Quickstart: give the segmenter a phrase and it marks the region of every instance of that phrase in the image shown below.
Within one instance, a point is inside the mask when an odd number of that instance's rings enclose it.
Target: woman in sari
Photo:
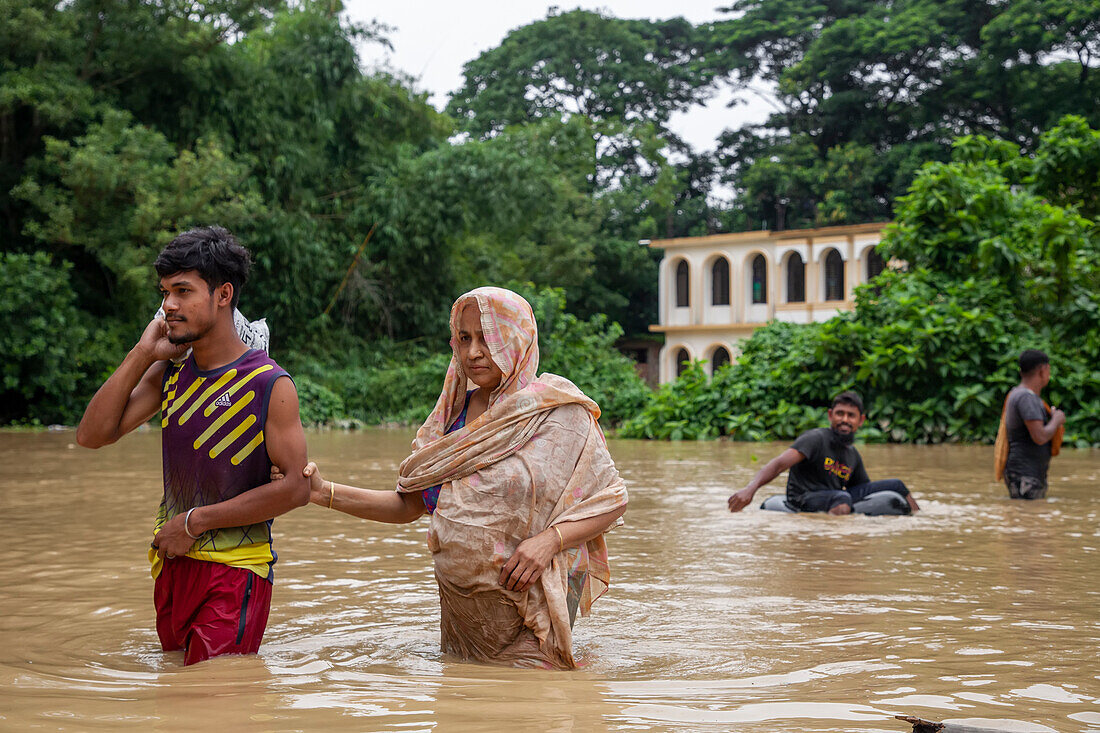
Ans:
[[[427,544],[433,556],[441,603],[441,643],[443,651],[467,659],[499,664],[574,669],[571,628],[578,610],[586,616],[592,604],[608,587],[610,576],[604,534],[626,512],[627,492],[610,456],[598,423],[599,407],[566,378],[551,374],[536,375],[539,355],[536,325],[530,305],[519,294],[486,286],[462,295],[452,307],[450,318],[452,357],[436,406],[416,434],[411,455],[402,462],[396,492],[364,489],[324,480],[314,464],[307,466],[313,503],[374,521],[397,523],[412,522],[427,512],[432,516]]]

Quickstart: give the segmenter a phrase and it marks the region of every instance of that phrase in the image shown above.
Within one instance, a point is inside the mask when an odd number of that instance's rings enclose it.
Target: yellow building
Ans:
[[[827,320],[839,312],[854,308],[853,288],[882,271],[884,263],[874,250],[887,223],[869,224],[771,232],[766,230],[651,241],[649,246],[665,250],[659,272],[659,324],[650,327],[651,331],[663,333],[666,341],[659,354],[659,382],[673,381],[689,360],[705,359],[707,374],[738,356],[740,342],[771,320],[804,323]]]

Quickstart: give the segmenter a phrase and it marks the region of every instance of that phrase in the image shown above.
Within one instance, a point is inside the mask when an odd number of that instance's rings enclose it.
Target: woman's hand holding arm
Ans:
[[[410,523],[426,513],[421,492],[403,493],[393,491],[373,490],[337,483],[324,479],[316,463],[311,461],[303,468],[303,474],[310,482],[309,502],[368,520],[386,523]],[[282,478],[279,466],[272,466],[271,479]]]
[[[625,513],[625,505],[604,514],[580,520],[559,522],[522,542],[510,558],[503,564],[499,582],[505,589],[516,591],[526,590],[538,579],[549,565],[554,556],[564,549],[577,546],[602,534],[620,517]]]
[[[311,490],[311,502],[368,520],[386,523],[409,523],[421,517],[426,512],[421,492],[407,493],[392,491],[366,489],[337,483],[323,479],[316,463],[310,462],[302,473],[310,478]]]

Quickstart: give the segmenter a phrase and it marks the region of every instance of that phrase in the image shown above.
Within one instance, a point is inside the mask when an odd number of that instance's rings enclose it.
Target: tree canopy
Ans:
[[[0,0],[0,257],[38,296],[6,300],[4,314],[32,326],[6,342],[4,398],[18,406],[3,419],[63,420],[123,353],[157,303],[150,262],[158,249],[183,228],[216,222],[230,228],[254,252],[255,268],[241,305],[246,314],[270,319],[275,349],[370,371],[445,337],[447,306],[475,284],[511,282],[560,297],[563,311],[600,334],[642,335],[656,319],[657,253],[638,241],[734,230],[882,221],[905,209],[890,246],[917,267],[952,277],[977,266],[996,274],[1016,298],[1037,298],[1058,308],[1079,301],[1087,268],[1077,245],[1099,208],[1095,136],[1100,118],[1100,0],[946,0],[737,0],[711,23],[615,18],[603,12],[553,10],[466,64],[463,84],[440,113],[402,75],[361,65],[357,44],[387,43],[382,26],[349,22],[333,0],[212,0],[199,2]],[[670,121],[720,90],[750,85],[774,86],[779,109],[762,125],[727,131],[711,150],[695,150],[671,132]],[[979,206],[1005,228],[976,239],[965,212]],[[320,398],[340,386],[302,362]],[[53,328],[66,328],[64,344],[48,344],[39,336]],[[1067,112],[1079,117],[1051,130]]]
[[[884,257],[905,260],[906,269],[886,272],[858,289],[856,311],[808,326],[776,322],[752,334],[737,363],[724,368],[709,382],[699,366],[665,388],[622,429],[627,436],[673,438],[728,436],[740,439],[790,438],[818,424],[831,396],[850,388],[863,393],[869,420],[862,433],[872,440],[934,442],[994,439],[1003,396],[1017,381],[1016,358],[1026,347],[1047,350],[1057,374],[1048,397],[1067,412],[1067,439],[1085,446],[1100,443],[1100,257],[1100,222],[1095,217],[1096,163],[1100,155],[1100,133],[1078,116],[1068,116],[1042,135],[1033,154],[1009,142],[982,136],[963,136],[955,142],[950,161],[926,163],[898,205],[896,221],[887,228],[879,250]]]
[[[711,55],[734,82],[762,81],[773,85],[782,110],[756,129],[729,132],[720,143],[718,155],[729,162],[725,179],[740,191],[743,205],[772,227],[854,222],[890,218],[894,199],[903,192],[917,169],[926,159],[946,159],[949,144],[957,135],[984,134],[1034,149],[1041,133],[1066,114],[1083,114],[1096,125],[1100,83],[1095,69],[1100,62],[1100,5],[1094,0],[1076,3],[1053,0],[1048,2],[936,0],[828,0],[812,3],[801,0],[741,0],[727,8],[732,18],[714,23],[712,44],[722,52]],[[860,168],[858,175],[837,175],[850,164]]]

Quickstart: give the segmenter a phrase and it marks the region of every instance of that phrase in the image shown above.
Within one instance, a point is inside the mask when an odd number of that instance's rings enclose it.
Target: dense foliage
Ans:
[[[0,313],[21,326],[0,340],[2,422],[73,422],[103,374],[119,361],[157,304],[150,260],[177,231],[199,224],[223,223],[254,251],[256,264],[241,310],[273,326],[273,352],[299,374],[305,413],[311,421],[413,419],[422,413],[445,353],[447,307],[458,294],[477,285],[530,281],[533,294],[558,289],[543,310],[546,363],[603,397],[610,425],[628,416],[641,399],[640,384],[608,350],[615,332],[638,336],[655,320],[658,251],[638,246],[639,240],[748,228],[850,223],[888,219],[922,163],[949,159],[950,140],[963,135],[953,163],[923,172],[889,245],[945,294],[975,268],[992,275],[1016,303],[1038,298],[1041,310],[1013,309],[1033,330],[1056,319],[1081,331],[1092,324],[1082,246],[1098,213],[1095,161],[1081,154],[1100,119],[1100,0],[1000,0],[929,2],[925,0],[737,0],[711,23],[613,18],[602,12],[553,10],[466,64],[464,83],[441,114],[401,75],[360,65],[356,44],[386,43],[381,27],[347,23],[340,0],[201,0],[185,3],[102,0],[0,0],[0,246],[5,284]],[[671,133],[669,121],[722,88],[774,87],[777,112],[761,126],[728,131],[715,150],[695,150]],[[1086,118],[1048,142],[1040,135],[1067,111]],[[962,220],[963,201],[979,222]]]
[[[713,52],[707,57],[737,81],[770,83],[779,99],[779,109],[764,125],[727,132],[718,149],[721,175],[739,190],[740,205],[750,223],[765,222],[771,229],[831,223],[850,223],[891,218],[894,198],[904,193],[917,168],[930,159],[946,159],[951,139],[961,134],[986,134],[1033,150],[1040,133],[1067,113],[1086,114],[1093,125],[1099,124],[1100,1],[906,0],[736,0],[729,9],[732,17],[712,25]]]
[[[73,422],[103,374],[123,355],[157,305],[151,259],[177,231],[214,221],[231,228],[256,256],[253,277],[241,301],[246,315],[268,317],[276,356],[301,368],[307,418],[326,421],[349,415],[371,420],[416,413],[420,405],[385,368],[420,360],[426,353],[394,345],[420,341],[445,345],[446,312],[454,296],[476,285],[514,281],[561,287],[585,324],[607,310],[631,317],[633,330],[644,330],[649,318],[632,306],[655,301],[656,254],[636,246],[635,224],[606,214],[589,179],[598,157],[589,118],[547,120],[486,139],[454,140],[455,126],[400,77],[359,67],[355,44],[384,41],[375,29],[342,22],[339,3],[227,0],[179,4],[0,0],[0,211],[6,288],[1,310],[11,323],[27,324],[2,341],[5,372],[1,390],[5,421]],[[632,263],[634,279],[614,291],[593,279],[594,270],[621,255]],[[632,186],[616,200],[646,226],[649,188]],[[643,152],[659,164],[661,142],[642,124]],[[377,387],[404,404],[368,408]],[[577,361],[578,372],[600,362],[587,354]],[[622,333],[603,323],[600,334]]]
[[[82,348],[86,346],[88,332],[76,308],[69,281],[70,266],[56,267],[45,254],[0,254],[0,317],[7,326],[0,331],[0,386],[5,398],[0,404],[0,420],[7,422],[20,419],[39,420],[58,414],[70,414],[84,405],[75,405],[77,389],[82,383],[87,364],[81,357]]]
[[[319,369],[316,362],[296,364],[300,393],[304,379],[307,396],[304,420],[314,423],[345,423],[350,420],[366,423],[418,423],[427,417],[439,394],[451,355],[445,340],[441,339],[436,349],[424,344],[390,344],[379,352],[353,359],[345,359],[345,365],[335,369]],[[584,321],[565,311],[564,293],[559,289],[536,290],[529,284],[512,284],[514,289],[527,297],[535,312],[539,330],[540,370],[566,376],[602,407],[602,422],[615,425],[637,412],[649,398],[650,392],[635,371],[633,362],[614,348],[614,343],[622,334],[621,328],[599,315]]]
[[[961,137],[950,162],[926,164],[898,206],[898,215],[879,248],[885,256],[906,261],[907,270],[886,272],[859,290],[855,311],[812,326],[772,323],[746,341],[741,358],[708,381],[698,365],[657,393],[652,402],[622,428],[625,436],[681,439],[727,435],[736,439],[790,438],[820,423],[831,396],[847,388],[863,393],[870,418],[864,432],[866,439],[916,442],[989,441],[995,435],[1002,399],[1017,379],[1015,359],[1024,348],[1041,348],[1051,355],[1054,377],[1047,397],[1067,413],[1067,439],[1085,444],[1100,444],[1100,223],[1096,218],[1094,193],[1100,185],[1100,131],[1092,130],[1080,117],[1069,117],[1042,135],[1035,156],[1026,156],[1013,144],[982,137]]]

